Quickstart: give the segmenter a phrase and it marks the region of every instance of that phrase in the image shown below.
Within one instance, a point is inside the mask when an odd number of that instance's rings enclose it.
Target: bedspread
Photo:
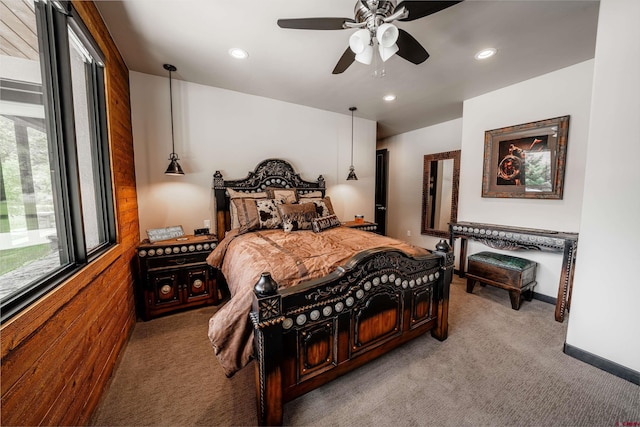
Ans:
[[[270,272],[280,288],[293,286],[301,282],[325,276],[363,250],[382,247],[399,249],[413,256],[426,254],[427,250],[387,237],[345,227],[338,227],[318,233],[304,230],[286,233],[282,230],[261,230],[240,235],[233,229],[206,259],[209,264],[221,270],[225,277],[231,294],[230,300],[216,312],[209,322],[209,338],[226,375],[230,377],[249,362],[253,355],[253,327],[248,316],[251,309],[253,298],[253,287],[263,272]]]

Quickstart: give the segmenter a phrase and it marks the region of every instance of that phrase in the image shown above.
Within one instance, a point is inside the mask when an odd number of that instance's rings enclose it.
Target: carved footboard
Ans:
[[[447,242],[441,241],[433,254],[414,258],[394,249],[378,249],[365,251],[352,258],[346,265],[325,277],[279,291],[267,272],[257,284],[251,317],[255,330],[254,338],[259,424],[278,425],[282,423],[283,403],[311,390],[430,330],[435,338],[442,340],[447,338],[448,297],[453,268],[453,254]]]

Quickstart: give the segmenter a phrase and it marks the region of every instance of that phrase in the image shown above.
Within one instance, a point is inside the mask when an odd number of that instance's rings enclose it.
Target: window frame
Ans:
[[[107,119],[106,99],[105,58],[88,29],[70,2],[55,2],[44,0],[34,0],[38,38],[45,118],[52,176],[52,186],[56,224],[61,254],[61,266],[36,279],[15,293],[4,298],[0,303],[0,323],[3,323],[45,295],[100,256],[117,243],[115,209]],[[93,176],[98,214],[98,226],[101,234],[100,243],[90,251],[86,250],[75,126],[73,96],[71,80],[69,29],[73,31],[93,58],[92,62],[86,65],[87,69],[89,126],[91,130],[90,140],[93,165]]]

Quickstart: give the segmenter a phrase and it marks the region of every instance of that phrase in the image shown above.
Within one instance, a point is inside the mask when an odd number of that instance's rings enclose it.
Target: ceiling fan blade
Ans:
[[[409,13],[408,17],[399,20],[402,21],[410,21],[430,15],[462,2],[462,0],[458,1],[402,1],[396,6],[395,10],[399,10],[404,6]]]
[[[354,23],[355,21],[349,18],[301,18],[297,19],[280,19],[276,22],[281,28],[298,29],[321,30],[336,30],[345,29],[344,23],[347,22]]]
[[[399,34],[396,43],[399,49],[397,55],[415,64],[420,64],[426,60],[429,56],[429,54],[416,39],[404,30],[399,29]]]
[[[355,54],[348,46],[347,48],[339,60],[331,74],[339,74],[344,72],[355,60]]]

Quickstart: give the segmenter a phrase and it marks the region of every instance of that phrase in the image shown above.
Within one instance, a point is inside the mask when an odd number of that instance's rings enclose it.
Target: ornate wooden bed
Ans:
[[[449,290],[453,269],[453,253],[446,241],[441,241],[433,252],[413,257],[400,250],[386,247],[369,249],[359,253],[326,276],[302,282],[294,286],[279,290],[268,274],[263,274],[258,283],[246,284],[253,287],[253,306],[247,322],[253,323],[253,356],[255,360],[259,424],[278,425],[282,423],[283,404],[359,366],[428,331],[439,340],[447,339],[448,327],[447,323]],[[213,183],[216,204],[217,234],[221,241],[230,227],[230,202],[228,189],[249,193],[261,191],[267,187],[295,188],[301,193],[320,191],[324,197],[325,183],[321,175],[316,181],[304,181],[288,162],[278,159],[269,159],[260,163],[246,178],[239,180],[225,180],[220,172],[216,170]]]

